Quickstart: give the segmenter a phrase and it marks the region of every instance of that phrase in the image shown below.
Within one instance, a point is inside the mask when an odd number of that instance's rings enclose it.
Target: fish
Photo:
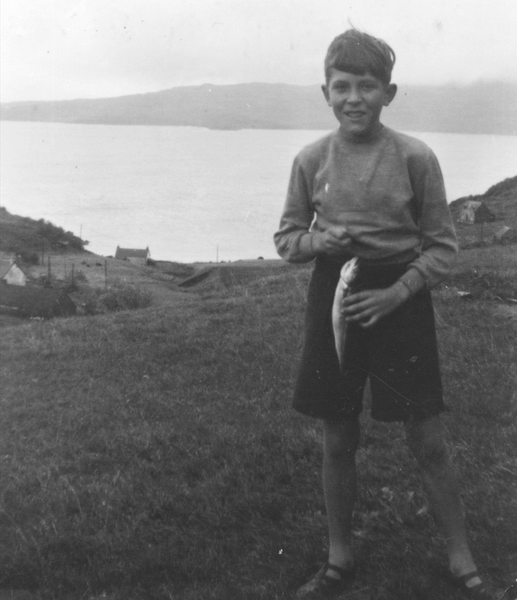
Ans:
[[[332,309],[332,323],[335,345],[339,363],[341,369],[343,369],[343,355],[347,325],[345,318],[342,311],[342,307],[343,299],[351,293],[351,285],[356,279],[358,272],[358,258],[355,257],[345,263],[341,269],[338,283],[336,287]]]

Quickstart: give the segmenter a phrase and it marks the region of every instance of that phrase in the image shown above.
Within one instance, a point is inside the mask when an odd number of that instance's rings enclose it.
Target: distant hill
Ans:
[[[335,127],[335,120],[323,98],[320,86],[299,86],[283,84],[251,83],[225,86],[206,84],[199,86],[179,87],[157,92],[113,98],[87,99],[48,102],[38,101],[4,103],[0,105],[0,119],[16,121],[50,121],[70,123],[195,126],[216,129],[330,129]],[[517,135],[517,84],[489,81],[462,86],[453,85],[431,86],[400,86],[396,101],[385,111],[383,120],[387,125],[407,131],[502,134]]]
[[[42,253],[48,253],[59,254],[85,252],[84,246],[89,243],[82,240],[70,232],[66,232],[62,229],[43,219],[36,220],[11,214],[4,208],[0,206],[0,252],[13,253],[19,255],[24,263],[37,264]]]

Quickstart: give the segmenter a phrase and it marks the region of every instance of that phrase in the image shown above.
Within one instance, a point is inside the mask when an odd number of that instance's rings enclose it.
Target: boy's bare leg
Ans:
[[[324,421],[324,430],[323,484],[327,514],[329,533],[329,563],[347,569],[353,565],[352,540],[352,518],[356,497],[357,490],[355,456],[359,441],[360,430],[359,421],[334,422]],[[338,577],[335,572],[328,570],[328,576]]]
[[[449,567],[454,576],[461,576],[473,572],[476,568],[467,540],[463,510],[456,475],[450,461],[446,445],[443,425],[439,417],[433,417],[419,421],[410,421],[406,426],[407,442],[423,473],[424,484],[434,513],[445,534],[447,548],[449,556]],[[469,585],[476,585],[481,581],[477,578],[469,580]]]

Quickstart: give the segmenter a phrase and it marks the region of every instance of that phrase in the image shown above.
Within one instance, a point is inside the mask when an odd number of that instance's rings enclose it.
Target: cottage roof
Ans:
[[[16,269],[20,271],[28,278],[28,275],[24,269],[23,269],[16,261],[11,263],[5,272],[2,276],[2,279],[6,278],[7,276],[11,270]]]
[[[115,255],[115,259],[138,258],[144,258],[144,259],[148,258],[150,253],[148,247],[145,249],[135,249],[123,248],[117,247]]]
[[[468,200],[462,205],[466,208],[470,208],[474,210],[478,209],[482,204],[482,201]]]
[[[485,202],[476,200],[466,200],[463,205],[463,209],[471,209],[476,212],[480,209],[482,209],[487,212],[492,213],[492,212]]]

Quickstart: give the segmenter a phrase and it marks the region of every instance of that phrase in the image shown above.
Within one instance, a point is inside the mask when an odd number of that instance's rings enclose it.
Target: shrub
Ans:
[[[19,254],[23,263],[30,265],[38,265],[40,261],[39,262],[39,257],[38,253],[25,250],[21,250]]]
[[[129,310],[148,307],[151,303],[151,295],[137,287],[118,283],[99,295],[99,303],[105,308],[107,312],[112,312],[124,310]]]
[[[86,286],[80,286],[78,292],[78,300],[85,313],[90,315],[136,309],[149,307],[152,302],[151,294],[137,287],[120,282],[116,282],[107,289],[93,288]]]
[[[82,270],[77,270],[74,274],[74,279],[75,283],[87,283],[88,280],[86,276]],[[71,275],[70,278],[71,280]]]

